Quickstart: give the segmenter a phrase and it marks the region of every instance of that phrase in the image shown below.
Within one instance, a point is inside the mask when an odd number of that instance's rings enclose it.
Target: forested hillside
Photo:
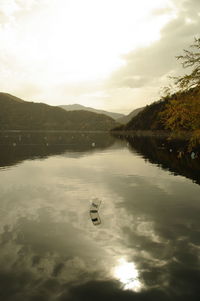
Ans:
[[[118,124],[111,118],[102,114],[97,114],[92,112],[84,111],[74,111],[68,112],[61,108],[52,106],[42,103],[36,103],[32,102],[24,101],[9,94],[5,93],[0,93],[0,130],[109,130]]]
[[[163,101],[159,101],[147,106],[126,124],[118,127],[113,130],[123,130],[127,131],[134,130],[160,130],[164,129],[164,125],[161,120],[160,116],[160,112],[164,110],[166,103],[169,100],[165,100]]]

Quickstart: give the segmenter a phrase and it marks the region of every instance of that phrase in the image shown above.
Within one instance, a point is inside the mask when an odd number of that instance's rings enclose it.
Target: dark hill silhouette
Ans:
[[[11,102],[13,101],[21,103],[24,103],[24,100],[21,99],[8,93],[0,92],[0,101],[1,99],[5,99],[8,101],[6,102]]]
[[[149,105],[148,105],[125,125],[125,130],[163,130],[164,126],[161,120],[160,116],[160,112],[164,110],[167,101],[159,101]]]
[[[16,97],[6,93],[0,93],[0,130],[77,130],[81,131],[102,130],[109,130],[117,125],[117,124],[112,118],[102,114],[97,114],[92,112],[84,111],[70,111],[68,112],[61,108],[60,107],[52,106],[42,103],[36,103],[32,102],[24,101]]]
[[[130,120],[127,124],[116,127],[114,130],[126,131],[135,130],[164,130],[164,126],[161,120],[160,113],[161,112],[163,111],[168,100],[163,100],[154,103],[150,105],[148,105],[134,117]]]
[[[145,108],[143,107],[139,108],[138,108],[132,111],[132,112],[125,116],[123,116],[117,119],[117,122],[124,124],[128,123],[132,118],[133,118],[140,112]]]

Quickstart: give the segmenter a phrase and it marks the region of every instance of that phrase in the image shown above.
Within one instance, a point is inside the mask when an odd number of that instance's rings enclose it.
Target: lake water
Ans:
[[[121,139],[115,138],[103,133],[9,133],[0,133],[0,300],[38,300],[96,301],[105,300],[146,300],[162,301],[169,300],[199,300],[200,288],[200,158],[192,159],[188,152],[181,157],[176,154],[182,144],[168,144],[163,140],[141,137],[128,137]],[[94,225],[90,216],[90,204],[96,197],[101,201],[98,214],[101,221],[100,225]]]

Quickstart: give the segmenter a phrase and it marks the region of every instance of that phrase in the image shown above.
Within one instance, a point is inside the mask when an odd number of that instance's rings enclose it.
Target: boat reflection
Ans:
[[[98,213],[99,207],[101,203],[101,199],[100,201],[98,198],[97,198],[93,199],[93,200],[90,207],[90,216],[92,221],[94,225],[100,225],[101,223],[101,221]]]

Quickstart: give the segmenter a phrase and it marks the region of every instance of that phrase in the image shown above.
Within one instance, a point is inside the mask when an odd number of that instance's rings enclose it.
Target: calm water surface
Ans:
[[[120,140],[105,134],[83,133],[1,133],[0,140],[0,300],[65,300],[69,301],[94,300],[198,300],[200,293],[200,235],[200,187],[198,183],[199,159],[192,160],[188,154],[185,158],[178,159],[175,149],[169,152],[169,148],[161,142],[142,138]],[[89,213],[91,201],[95,198],[102,200],[99,210],[101,224],[94,227]]]

